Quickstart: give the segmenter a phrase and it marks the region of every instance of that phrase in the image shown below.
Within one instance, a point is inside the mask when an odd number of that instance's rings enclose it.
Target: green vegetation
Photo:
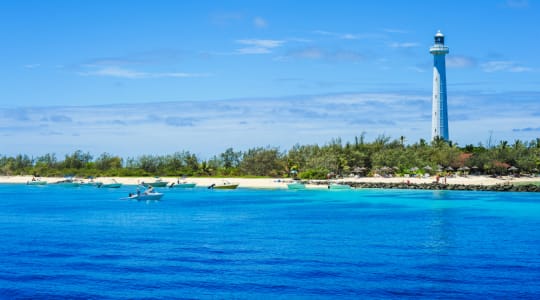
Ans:
[[[258,147],[242,151],[236,151],[230,148],[208,160],[202,160],[187,150],[168,155],[143,155],[137,158],[123,158],[106,152],[95,158],[90,154],[79,150],[60,159],[54,154],[49,153],[36,158],[21,154],[14,157],[0,156],[0,175],[21,175],[62,176],[68,174],[80,176],[213,176],[221,177],[230,176],[256,177],[260,176],[281,177],[297,176],[303,179],[322,179],[331,174],[343,176],[353,173],[368,176],[376,174],[416,174],[444,172],[451,169],[465,168],[464,172],[483,174],[503,175],[511,173],[537,173],[540,166],[540,138],[527,142],[517,140],[512,144],[502,140],[498,145],[468,145],[461,147],[451,142],[438,139],[428,143],[423,139],[411,145],[404,145],[405,137],[393,140],[386,136],[380,136],[371,142],[366,142],[363,134],[353,141],[344,143],[339,139],[335,139],[324,145],[296,145],[287,151],[281,151],[275,147]]]

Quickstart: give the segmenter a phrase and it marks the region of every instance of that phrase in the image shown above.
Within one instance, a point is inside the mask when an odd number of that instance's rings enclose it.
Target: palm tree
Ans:
[[[406,140],[405,136],[400,136],[400,143],[403,148],[404,144],[404,143]]]

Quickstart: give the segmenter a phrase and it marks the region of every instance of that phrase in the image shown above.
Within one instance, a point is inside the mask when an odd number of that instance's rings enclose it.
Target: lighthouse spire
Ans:
[[[433,79],[432,110],[432,141],[438,137],[449,141],[448,115],[447,104],[446,73],[445,60],[445,55],[449,53],[449,49],[444,45],[444,35],[439,31],[435,34],[434,41],[434,45],[429,49],[434,58]]]

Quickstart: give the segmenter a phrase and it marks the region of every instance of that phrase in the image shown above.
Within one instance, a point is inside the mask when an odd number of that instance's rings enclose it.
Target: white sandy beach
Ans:
[[[291,179],[263,178],[216,178],[194,177],[192,178],[187,178],[187,181],[196,183],[200,187],[205,187],[214,184],[220,184],[226,181],[239,184],[239,187],[248,188],[271,189],[287,189],[287,183],[291,183]],[[483,176],[470,176],[466,177],[447,177],[446,184],[480,185],[489,185],[540,182],[540,177],[520,177],[516,178],[508,177],[504,177],[500,179]],[[421,178],[415,178],[393,177],[389,178],[377,177],[361,177],[359,178],[348,178],[335,180],[336,183],[343,182],[394,183],[409,182],[413,184],[426,183],[431,183],[435,181],[435,177]],[[155,181],[155,177],[100,177],[93,180],[105,183],[110,183],[114,180],[126,185],[137,185],[143,182],[150,183]],[[0,176],[0,183],[24,184],[32,180],[32,176]],[[64,178],[56,177],[43,177],[39,179],[52,183],[64,180]],[[176,182],[179,178],[171,177],[162,177],[161,179],[170,183]],[[327,188],[323,185],[307,184],[307,188]],[[439,182],[443,182],[443,177]]]

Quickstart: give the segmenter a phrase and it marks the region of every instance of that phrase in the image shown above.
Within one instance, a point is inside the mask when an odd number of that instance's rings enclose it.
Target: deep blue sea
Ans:
[[[160,189],[166,193],[162,201],[146,202],[120,200],[135,188],[101,189],[90,187],[69,188],[50,186],[43,187],[0,184],[0,299],[293,299],[440,298],[445,299],[540,298],[540,194],[479,192],[392,190],[304,191],[242,189],[227,191],[200,189]]]

